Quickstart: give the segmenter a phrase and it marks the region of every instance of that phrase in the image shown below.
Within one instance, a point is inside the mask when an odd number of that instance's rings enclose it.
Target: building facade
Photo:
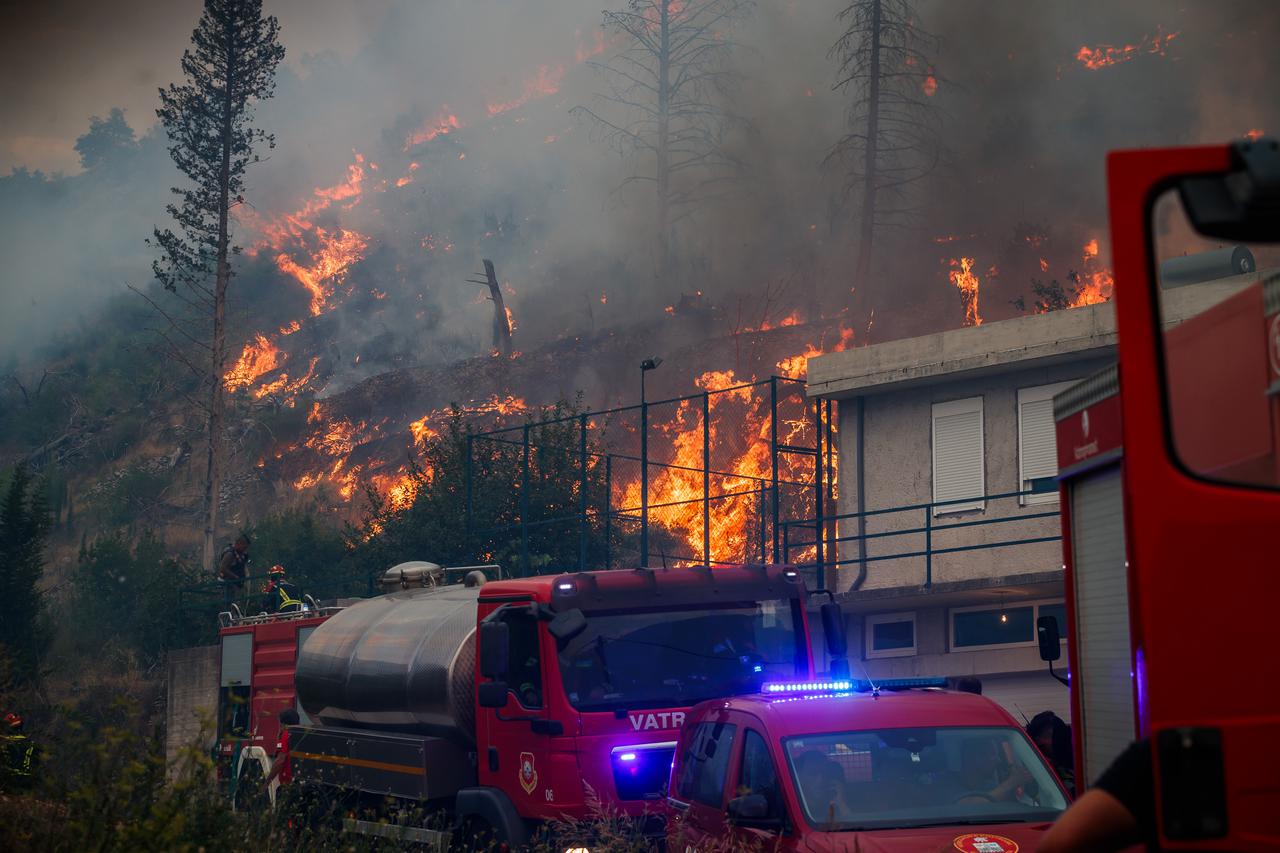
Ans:
[[[1021,720],[1047,709],[1070,721],[1069,693],[1039,658],[1036,618],[1054,615],[1065,639],[1066,628],[1052,397],[1112,362],[1115,343],[1114,311],[1108,303],[1030,316],[848,350],[809,360],[809,396],[838,400],[839,493],[833,538],[836,566],[827,570],[827,586],[837,592],[849,619],[850,652],[855,676],[861,670],[871,677],[938,676],[980,678],[984,691]],[[1216,297],[1198,287],[1170,294],[1173,322]]]

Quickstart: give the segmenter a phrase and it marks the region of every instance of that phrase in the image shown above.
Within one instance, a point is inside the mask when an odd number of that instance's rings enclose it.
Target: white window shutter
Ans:
[[[1018,492],[1031,489],[1031,481],[1043,478],[1056,477],[1058,472],[1056,448],[1056,427],[1053,412],[1053,396],[1074,383],[1066,382],[1018,390],[1019,466],[1019,477]],[[1058,495],[1055,491],[1023,496],[1020,501],[1025,504],[1049,503],[1058,501]]]
[[[935,508],[934,515],[984,508],[985,472],[982,397],[933,404],[933,499],[935,503],[959,501]]]

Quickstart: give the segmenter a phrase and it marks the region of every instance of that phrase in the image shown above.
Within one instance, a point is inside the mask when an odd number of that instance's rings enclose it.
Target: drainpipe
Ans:
[[[859,395],[857,399],[856,414],[857,423],[856,432],[856,469],[857,491],[857,524],[859,548],[858,573],[851,586],[850,591],[858,590],[867,578],[866,539],[865,451],[864,429],[865,425],[865,397]]]

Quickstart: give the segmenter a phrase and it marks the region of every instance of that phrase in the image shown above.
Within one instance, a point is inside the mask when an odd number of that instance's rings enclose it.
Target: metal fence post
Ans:
[[[704,566],[710,567],[709,493],[710,481],[710,455],[709,430],[710,392],[703,391],[703,488],[704,492],[703,503],[703,558]]]
[[[473,517],[473,480],[474,436],[469,434],[467,438],[467,458],[465,468],[465,488],[466,514],[465,533],[467,543],[470,547],[472,532],[474,528]]]
[[[825,562],[824,543],[825,527],[823,493],[824,474],[823,451],[823,427],[822,410],[823,400],[815,400],[814,414],[815,418],[815,538],[817,570],[816,575],[817,587],[821,589],[825,588]]]
[[[778,414],[777,386],[778,380],[777,375],[770,378],[770,387],[772,486],[773,495],[772,516],[772,538],[773,560],[775,564],[779,562],[779,532],[778,528],[780,513],[779,465],[778,448],[778,430],[777,426]]]
[[[932,586],[932,527],[933,505],[930,504],[925,507],[925,531],[926,541],[925,545],[926,555],[926,575],[924,587],[928,588]]]
[[[648,487],[647,406],[642,393],[640,429],[641,433],[641,519],[640,542],[640,566],[647,567],[649,563],[648,522]],[[642,384],[644,374],[642,370]]]
[[[587,499],[588,485],[587,427],[587,417],[584,413],[580,418],[580,471],[581,475],[580,490],[580,517],[579,536],[580,540],[579,557],[579,571],[585,570],[587,559],[588,537]]]
[[[530,572],[530,562],[528,532],[529,493],[530,485],[530,424],[525,424],[523,428],[523,450],[522,483],[520,504],[521,522],[521,556],[522,576],[527,577]]]
[[[767,558],[766,539],[766,481],[762,479],[759,482],[759,514],[760,520],[759,533],[760,561],[763,565],[768,562]]]
[[[606,454],[604,518],[605,522],[604,537],[604,568],[611,568],[612,510],[611,506],[612,484],[612,454]]]

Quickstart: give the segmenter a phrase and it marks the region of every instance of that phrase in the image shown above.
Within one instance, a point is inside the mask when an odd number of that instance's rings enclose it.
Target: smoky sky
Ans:
[[[757,321],[765,301],[832,315],[847,302],[856,225],[823,159],[845,128],[847,94],[831,91],[836,68],[828,54],[845,0],[763,0],[731,32],[740,84],[723,105],[745,120],[728,142],[744,169],[733,199],[707,205],[679,228],[675,249],[686,261],[675,276],[655,281],[645,237],[652,203],[637,187],[620,186],[635,164],[607,147],[569,110],[600,91],[600,78],[580,59],[600,35],[602,0],[383,0],[367,3],[266,0],[266,11],[279,17],[288,54],[274,99],[258,108],[258,123],[276,134],[278,147],[248,175],[249,216],[266,219],[296,210],[363,158],[366,193],[358,205],[325,209],[322,227],[355,230],[369,239],[365,260],[351,273],[349,305],[322,318],[332,361],[370,373],[409,350],[430,361],[485,351],[489,311],[464,280],[491,256],[511,288],[520,346],[662,316],[666,307],[699,290],[731,316]],[[1278,36],[1280,21],[1269,2],[1061,2],[921,0],[918,23],[938,36],[936,96],[948,156],[920,186],[917,216],[878,242],[875,335],[893,336],[958,325],[958,301],[945,276],[949,257],[971,255],[984,276],[984,317],[998,320],[1032,277],[1062,275],[1079,260],[1082,243],[1098,237],[1106,254],[1104,154],[1113,148],[1224,141],[1254,129],[1280,132]],[[68,173],[61,180],[0,178],[1,355],[89,321],[103,299],[149,281],[150,252],[142,242],[159,223],[174,173],[153,126],[156,88],[172,81],[201,5],[195,0],[139,3],[0,4],[0,173],[18,167]],[[97,169],[81,174],[72,146],[92,115],[104,116],[118,106],[143,141],[140,153],[114,173]],[[262,255],[245,258],[238,281],[250,297],[280,294],[257,308],[249,297],[238,322],[256,331],[305,305],[305,294]],[[1081,46],[1138,45],[1129,61],[1090,71],[1075,60]],[[429,118],[453,114],[462,128],[428,143],[406,147],[405,140]],[[539,79],[555,81],[517,109],[490,116],[491,105],[522,99]],[[1029,251],[1022,236],[1042,234],[1045,251]],[[1146,47],[1174,33],[1158,53]]]

